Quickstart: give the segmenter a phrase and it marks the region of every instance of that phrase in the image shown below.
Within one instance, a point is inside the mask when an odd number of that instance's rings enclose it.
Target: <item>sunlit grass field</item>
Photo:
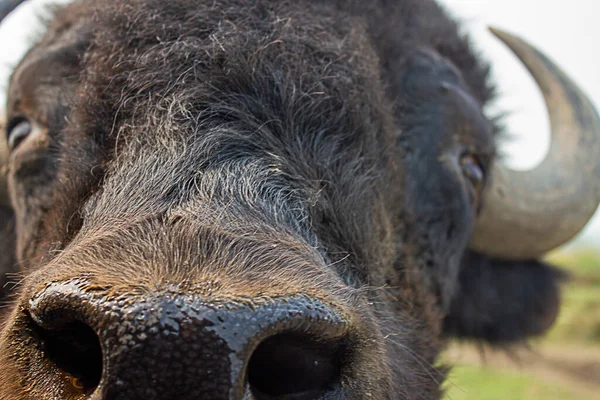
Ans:
[[[446,384],[446,400],[487,400],[498,399],[521,400],[600,400],[600,251],[590,249],[551,254],[547,259],[572,273],[570,281],[564,286],[561,313],[556,324],[546,337],[533,341],[530,348],[518,350],[516,355],[476,348],[465,345],[453,345],[445,355],[444,360],[454,366]]]

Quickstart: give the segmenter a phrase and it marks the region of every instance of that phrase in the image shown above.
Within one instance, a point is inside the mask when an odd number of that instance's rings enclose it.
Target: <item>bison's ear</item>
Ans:
[[[500,345],[523,340],[529,337],[544,333],[554,322],[558,313],[560,301],[559,284],[565,279],[566,275],[550,265],[536,260],[514,261],[505,261],[495,260],[469,250],[464,257],[459,280],[461,285],[456,292],[452,302],[450,311],[444,321],[444,331],[447,336],[480,340],[496,345]]]

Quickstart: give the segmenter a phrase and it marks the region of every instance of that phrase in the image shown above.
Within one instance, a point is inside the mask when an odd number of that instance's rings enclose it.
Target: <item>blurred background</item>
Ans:
[[[562,311],[557,323],[547,337],[532,341],[527,348],[518,348],[507,351],[497,351],[468,344],[452,344],[440,363],[455,365],[446,383],[446,400],[536,399],[551,400],[600,400],[600,213],[597,213],[584,231],[568,244],[548,255],[548,259],[570,271],[573,279],[564,287]],[[539,89],[516,58],[486,30],[490,24],[522,36],[557,62],[587,93],[596,105],[600,106],[600,54],[597,42],[600,38],[600,0],[438,0],[449,12],[461,21],[463,30],[471,36],[478,51],[491,62],[493,76],[499,91],[498,100],[486,112],[490,117],[503,113],[510,130],[510,140],[502,143],[501,148],[506,163],[516,169],[530,169],[542,160],[549,147],[549,126],[545,108]],[[41,28],[32,22],[43,4],[67,2],[69,0],[33,0],[11,15],[0,28],[0,104],[4,104],[4,90],[11,67],[19,61],[30,43],[39,33]]]

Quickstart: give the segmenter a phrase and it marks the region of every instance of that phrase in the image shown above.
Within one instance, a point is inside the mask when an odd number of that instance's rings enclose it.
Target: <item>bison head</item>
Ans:
[[[532,172],[516,173],[495,162],[494,139],[501,125],[484,117],[482,107],[493,97],[485,63],[475,56],[453,22],[431,1],[366,2],[294,1],[78,0],[55,12],[44,35],[13,71],[8,92],[6,129],[6,182],[0,183],[3,245],[0,272],[10,271],[16,265],[22,280],[9,295],[0,337],[0,399],[426,399],[439,397],[443,372],[433,366],[448,336],[471,338],[497,344],[516,342],[545,331],[557,316],[559,271],[535,259],[573,236],[587,221],[599,202],[599,120],[589,101],[553,63],[519,38],[495,32],[526,64],[542,88],[552,118],[553,144],[546,161]],[[0,16],[6,15],[19,1],[1,1]]]

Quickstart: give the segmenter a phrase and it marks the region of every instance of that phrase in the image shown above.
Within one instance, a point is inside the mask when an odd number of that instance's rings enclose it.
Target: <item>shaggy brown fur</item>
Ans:
[[[439,399],[444,373],[433,367],[447,334],[505,343],[544,331],[556,312],[541,305],[557,303],[556,273],[538,262],[502,263],[466,251],[481,193],[461,173],[459,157],[472,152],[486,172],[493,161],[493,133],[499,129],[483,117],[481,109],[493,97],[486,70],[456,26],[433,1],[288,1],[80,0],[56,13],[45,36],[26,56],[12,76],[8,102],[9,128],[26,119],[35,125],[31,135],[11,153],[10,189],[16,221],[17,258],[26,278],[16,295],[0,334],[0,399],[198,398],[239,398],[250,395],[236,384],[226,389],[188,388],[194,377],[186,371],[187,343],[174,361],[149,351],[135,359],[140,371],[120,372],[125,364],[113,354],[131,351],[136,346],[103,344],[105,367],[102,382],[73,384],[74,373],[54,361],[42,343],[47,332],[63,329],[60,314],[88,325],[102,341],[109,321],[134,322],[123,310],[173,295],[189,306],[225,304],[233,310],[243,306],[259,309],[302,297],[316,302],[344,321],[342,370],[321,398]],[[131,374],[153,376],[150,365],[174,373],[156,378],[154,389]],[[70,289],[76,296],[59,307],[44,293]],[[302,330],[317,336],[321,330],[303,326]],[[117,388],[119,379],[131,382],[127,389]],[[484,297],[486,309],[472,308]],[[110,317],[101,310],[115,306]],[[523,283],[512,276],[527,276]]]

